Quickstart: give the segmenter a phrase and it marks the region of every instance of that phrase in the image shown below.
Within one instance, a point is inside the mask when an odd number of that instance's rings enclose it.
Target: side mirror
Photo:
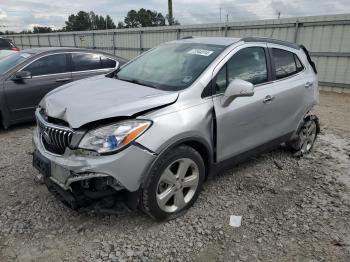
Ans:
[[[230,83],[227,88],[222,99],[222,106],[225,107],[229,105],[235,98],[240,97],[253,96],[254,94],[254,87],[252,83],[239,79],[235,79],[230,82]]]
[[[31,79],[32,77],[31,72],[27,71],[18,71],[12,79],[14,81],[21,81],[27,79]]]

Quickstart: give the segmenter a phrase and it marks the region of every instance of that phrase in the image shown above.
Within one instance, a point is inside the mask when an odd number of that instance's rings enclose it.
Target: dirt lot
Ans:
[[[54,198],[43,185],[34,183],[33,178],[35,172],[31,165],[31,136],[33,125],[21,125],[6,131],[0,129],[0,261],[174,261],[350,261],[350,96],[321,93],[321,105],[316,110],[321,119],[322,133],[319,137],[312,154],[299,160],[294,158],[286,151],[279,149],[250,160],[216,177],[207,183],[203,192],[194,206],[185,216],[169,222],[161,223],[155,222],[140,212],[128,213],[116,216],[72,211]],[[229,227],[229,215],[243,215],[242,226],[238,228]]]

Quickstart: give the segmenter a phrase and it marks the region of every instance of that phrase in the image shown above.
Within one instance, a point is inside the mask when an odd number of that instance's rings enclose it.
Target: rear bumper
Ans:
[[[80,155],[78,151],[67,149],[63,156],[54,155],[46,151],[41,142],[37,129],[35,129],[33,139],[34,148],[39,151],[41,155],[50,161],[51,175],[46,178],[50,183],[54,183],[64,190],[72,190],[71,185],[75,182],[87,180],[95,178],[111,178],[114,186],[121,189],[125,189],[130,192],[134,192],[138,190],[150,166],[156,158],[157,156],[151,152],[134,145],[130,146],[124,150],[116,154],[104,156],[100,156]]]

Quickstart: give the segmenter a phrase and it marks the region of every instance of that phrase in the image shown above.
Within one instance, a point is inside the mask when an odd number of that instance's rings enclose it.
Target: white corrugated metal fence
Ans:
[[[337,15],[304,17],[274,20],[267,20],[214,24],[162,27],[110,30],[87,31],[54,33],[45,34],[13,35],[5,36],[13,39],[16,44],[23,49],[29,48],[57,46],[90,48],[103,50],[130,59],[151,48],[161,43],[181,38],[185,36],[220,36],[237,37],[254,36],[267,37],[294,42],[305,45],[308,49],[318,68],[320,85],[327,89],[342,89],[349,92],[350,88],[350,14]]]

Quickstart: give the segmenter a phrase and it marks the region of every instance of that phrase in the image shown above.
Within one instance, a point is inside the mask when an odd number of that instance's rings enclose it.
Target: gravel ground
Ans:
[[[23,125],[12,128],[8,131],[0,130],[0,261],[215,261],[350,261],[350,158],[350,96],[321,93],[321,106],[315,109],[321,120],[322,132],[317,141],[312,154],[299,160],[294,158],[281,148],[250,160],[217,176],[206,184],[198,200],[186,215],[170,222],[161,223],[153,221],[140,212],[127,213],[120,215],[97,214],[92,212],[75,212],[63,205],[48,192],[45,186],[34,183],[33,179],[35,172],[31,165],[31,136],[33,125]],[[239,228],[229,227],[229,215],[243,215],[242,224]]]

